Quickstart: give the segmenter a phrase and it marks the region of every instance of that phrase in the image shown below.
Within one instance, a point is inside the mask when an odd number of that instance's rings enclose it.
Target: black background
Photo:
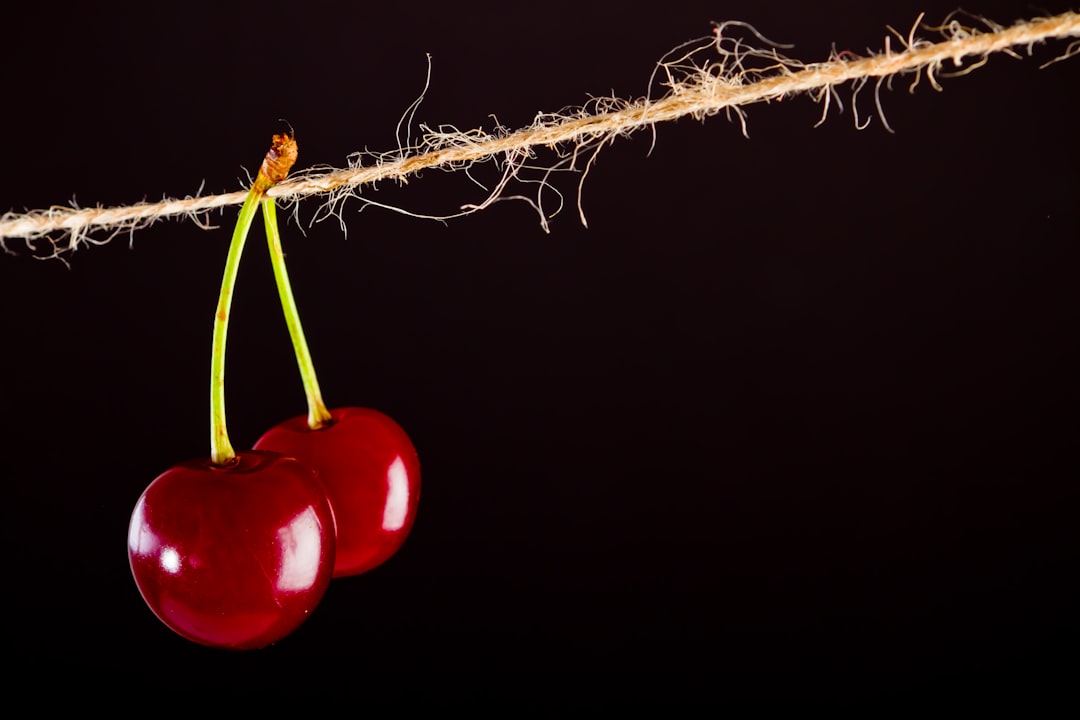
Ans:
[[[1051,703],[1075,685],[1077,624],[1077,232],[1079,59],[1039,68],[1066,48],[1061,42],[1021,61],[998,55],[974,74],[908,93],[904,81],[882,96],[892,135],[877,121],[857,132],[849,106],[815,130],[820,108],[804,97],[748,108],[750,140],[722,117],[665,124],[605,149],[583,185],[587,230],[575,216],[576,176],[556,180],[571,204],[544,233],[525,204],[509,202],[445,225],[348,203],[343,221],[307,226],[319,203],[308,199],[283,230],[298,301],[329,405],[373,406],[396,418],[417,445],[424,471],[419,520],[401,553],[371,574],[334,582],[313,618],[274,648],[244,654],[206,649],[174,636],[144,606],[126,565],[125,530],[138,493],[171,464],[206,453],[209,336],[234,209],[213,216],[217,231],[174,220],[54,262],[0,255],[4,512],[4,643],[14,689],[38,680],[112,702],[149,689],[169,698],[351,696],[357,711],[370,704],[507,700],[522,708],[631,701],[899,706]],[[198,3],[29,5],[5,19],[2,210],[78,202],[88,206],[240,189],[285,119],[297,130],[301,167],[342,164],[350,151],[394,149],[397,118],[420,91],[431,52],[433,81],[416,121],[467,128],[528,125],[535,115],[604,95],[639,97],[663,52],[727,19],[746,20],[805,60],[881,48],[888,23],[906,32],[921,10],[935,22],[955,7],[945,2],[672,2],[635,9],[631,4],[235,3],[212,9]],[[268,427],[305,409],[257,220],[239,281],[230,338],[228,404],[233,444],[246,448]],[[364,196],[425,214],[449,213],[484,196],[464,175],[430,171],[401,188],[386,182]],[[1066,3],[974,2],[965,8],[1003,22],[1070,9]]]

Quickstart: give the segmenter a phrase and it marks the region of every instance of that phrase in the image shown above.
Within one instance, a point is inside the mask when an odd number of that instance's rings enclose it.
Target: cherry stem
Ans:
[[[313,430],[318,430],[331,422],[331,416],[323,401],[314,366],[304,333],[292,291],[288,275],[277,222],[275,201],[268,197],[262,200],[263,216],[271,260],[282,308],[294,349],[308,405],[308,425]]]
[[[226,340],[229,316],[237,273],[245,242],[264,190],[256,184],[249,192],[241,208],[233,234],[226,261],[213,328],[210,395],[211,417],[211,461],[214,465],[223,466],[228,464],[237,456],[228,437],[226,423],[224,385]]]

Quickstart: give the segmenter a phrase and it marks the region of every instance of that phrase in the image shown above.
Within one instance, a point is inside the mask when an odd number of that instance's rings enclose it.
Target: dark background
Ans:
[[[372,702],[492,701],[573,710],[576,691],[591,700],[909,707],[1074,701],[1077,618],[1077,312],[1080,59],[1038,68],[1066,48],[1061,42],[1021,61],[998,55],[974,74],[908,93],[906,80],[882,96],[892,135],[877,121],[857,132],[850,107],[815,130],[820,108],[804,97],[749,108],[749,141],[723,117],[663,124],[650,132],[615,142],[600,155],[583,188],[588,230],[575,217],[576,176],[556,179],[571,204],[544,233],[525,204],[507,203],[446,225],[347,203],[347,237],[334,221],[307,227],[319,201],[282,227],[295,289],[328,403],[380,408],[409,431],[423,462],[423,493],[416,527],[399,555],[368,575],[334,582],[311,620],[275,647],[245,654],[205,649],[175,636],[146,609],[129,573],[124,543],[131,507],[148,482],[175,463],[207,452],[206,391],[212,316],[235,208],[213,216],[217,231],[174,220],[56,262],[0,255],[4,644],[12,689],[44,682],[110,702],[150,688],[168,698],[349,696],[358,712]],[[905,33],[921,10],[936,22],[955,6],[946,2],[674,2],[635,9],[631,4],[235,3],[214,10],[198,3],[27,5],[6,19],[2,54],[4,161],[0,210],[115,203],[240,189],[285,119],[297,130],[301,166],[342,165],[350,151],[394,149],[394,125],[422,87],[430,52],[434,77],[417,122],[492,128],[491,114],[510,128],[594,95],[639,96],[663,52],[727,19],[746,20],[805,60],[881,48],[888,23]],[[267,427],[306,409],[256,220],[235,299],[228,365],[229,426],[235,446],[248,447]],[[464,175],[430,171],[401,188],[387,182],[364,195],[420,213],[447,213],[484,196]],[[1067,3],[977,2],[965,7],[1002,23],[1069,9]]]

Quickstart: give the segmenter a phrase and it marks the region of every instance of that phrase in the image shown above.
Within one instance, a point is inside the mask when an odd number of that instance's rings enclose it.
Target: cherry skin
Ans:
[[[306,415],[294,417],[270,429],[254,445],[255,449],[269,450],[296,458],[313,469],[326,488],[336,523],[337,549],[334,578],[363,573],[381,564],[400,548],[413,525],[420,493],[420,470],[418,456],[406,433],[388,416],[368,408],[349,407],[331,410],[331,423],[317,430],[310,429]]]
[[[207,458],[181,463],[162,474],[147,487],[135,506],[129,527],[128,548],[131,570],[143,598],[160,620],[181,636],[208,646],[235,649],[258,649],[282,639],[298,627],[320,601],[331,579],[335,550],[333,515],[324,491],[312,470],[294,459],[268,452],[251,451],[239,453],[229,465],[219,468]]]

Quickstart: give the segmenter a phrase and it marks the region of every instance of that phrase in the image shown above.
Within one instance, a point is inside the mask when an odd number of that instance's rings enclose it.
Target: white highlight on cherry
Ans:
[[[281,555],[280,569],[278,574],[277,585],[279,589],[289,591],[302,591],[314,586],[318,573],[322,548],[319,519],[312,508],[308,508],[296,516],[284,527],[278,529],[278,539]]]
[[[181,565],[181,560],[178,552],[173,547],[165,547],[161,552],[159,557],[162,569],[171,574],[176,574],[180,571]]]
[[[385,505],[382,526],[383,530],[394,531],[401,529],[405,523],[408,511],[409,499],[408,474],[402,459],[399,455],[390,466],[387,473],[387,500]]]

